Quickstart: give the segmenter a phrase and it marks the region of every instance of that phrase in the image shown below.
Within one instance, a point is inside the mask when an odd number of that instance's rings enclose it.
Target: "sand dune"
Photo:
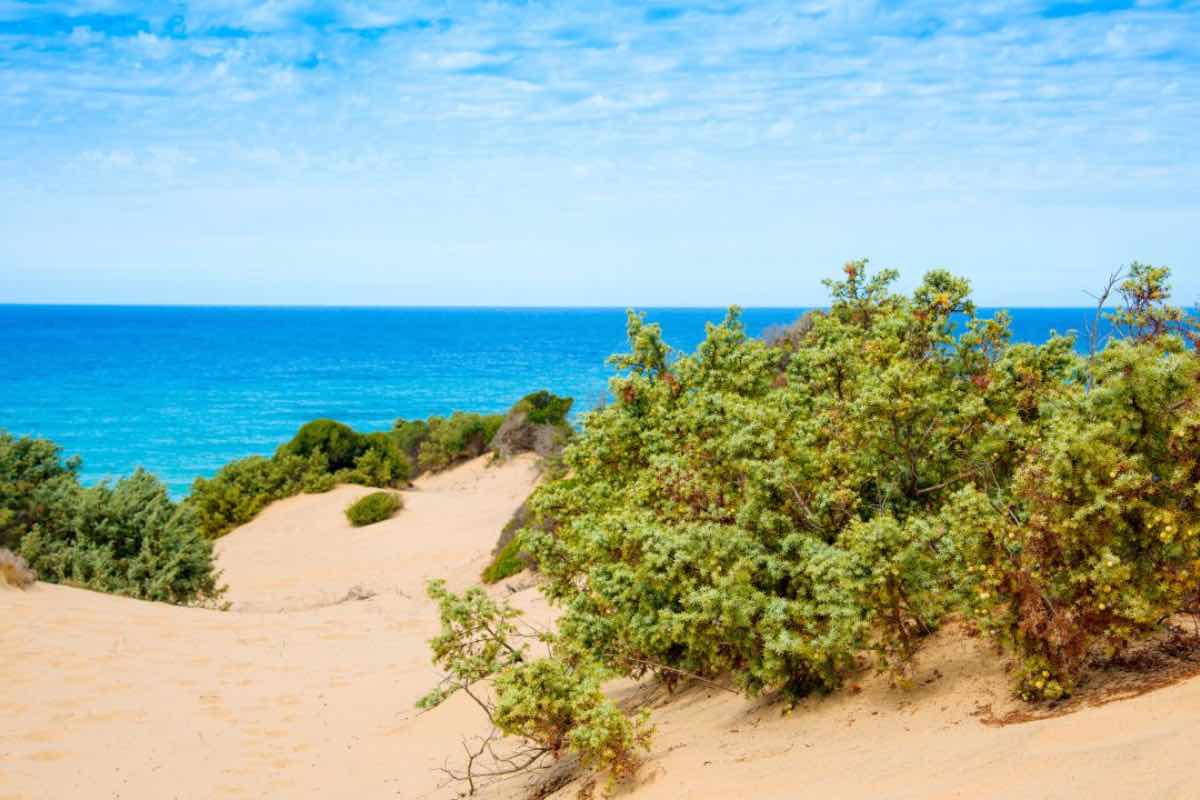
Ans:
[[[354,487],[282,501],[218,544],[232,611],[220,612],[146,603],[42,583],[28,591],[0,590],[0,716],[0,798],[443,798],[457,795],[435,768],[457,755],[460,736],[483,732],[479,714],[468,702],[455,698],[428,714],[415,713],[412,701],[437,681],[424,644],[437,625],[421,587],[428,577],[443,576],[459,587],[474,581],[501,526],[536,481],[533,463],[525,459],[494,469],[479,461],[425,480],[404,495],[408,508],[391,521],[361,529],[350,529],[340,512],[365,489]],[[1193,757],[1200,730],[1200,680],[1187,681],[1143,696],[1039,722],[998,727],[981,724],[983,709],[1001,710],[1010,703],[1000,661],[981,643],[948,630],[927,647],[914,691],[892,691],[882,679],[864,676],[858,688],[807,701],[783,717],[780,707],[697,686],[669,699],[656,686],[623,686],[617,694],[652,704],[659,733],[638,783],[618,793],[639,800],[677,798],[1192,798],[1200,796],[1200,766]],[[535,590],[510,595],[538,621],[549,613]],[[486,797],[522,797],[522,782],[491,786]],[[564,799],[578,796],[578,781],[554,795]]]
[[[501,528],[537,478],[531,460],[520,459],[501,468],[485,468],[483,459],[421,482],[404,496],[408,507],[390,522],[352,530],[340,512],[365,489],[343,486],[325,495],[296,497],[276,504],[219,544],[219,553],[234,611],[219,612],[147,603],[43,583],[26,592],[0,591],[0,687],[0,798],[454,797],[454,791],[437,791],[444,778],[433,771],[481,722],[475,709],[454,701],[419,717],[412,702],[437,682],[425,642],[436,631],[435,611],[422,592],[425,579],[440,575],[461,586],[476,579]],[[366,600],[335,602],[355,586],[378,594]]]

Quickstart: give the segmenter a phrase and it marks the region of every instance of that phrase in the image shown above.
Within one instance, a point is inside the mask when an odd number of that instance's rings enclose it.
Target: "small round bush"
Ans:
[[[345,513],[347,518],[353,526],[357,527],[372,524],[388,519],[402,507],[402,501],[399,495],[391,492],[379,491],[367,495],[359,499],[346,509]]]
[[[330,419],[319,419],[310,422],[301,427],[293,439],[281,448],[283,452],[307,458],[315,451],[321,451],[328,460],[329,471],[354,468],[356,459],[364,449],[362,437],[347,425]]]

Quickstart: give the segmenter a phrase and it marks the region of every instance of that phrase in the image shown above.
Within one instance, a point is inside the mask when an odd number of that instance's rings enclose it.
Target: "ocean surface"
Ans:
[[[82,458],[85,482],[121,476],[142,465],[159,476],[176,496],[185,495],[195,476],[210,475],[227,461],[252,454],[269,454],[307,420],[330,416],[362,430],[385,430],[398,418],[419,418],[461,410],[501,413],[526,392],[542,388],[576,398],[576,411],[591,409],[604,400],[610,371],[605,358],[626,348],[624,309],[341,308],[32,306],[0,305],[0,427],[14,434],[49,437]],[[1081,308],[1012,309],[1014,340],[1044,342],[1052,329],[1082,331],[1092,312]],[[660,323],[670,345],[690,351],[703,337],[706,322],[722,320],[725,309],[646,309],[648,321]],[[802,309],[745,309],[743,319],[750,334],[757,335],[770,325],[794,321]]]

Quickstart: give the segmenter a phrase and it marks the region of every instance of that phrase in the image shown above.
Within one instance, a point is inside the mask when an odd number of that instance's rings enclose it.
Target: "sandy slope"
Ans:
[[[653,751],[636,787],[627,793],[638,800],[689,798],[724,798],[874,800],[956,800],[1040,798],[1062,800],[1190,799],[1200,797],[1200,762],[1196,757],[1200,725],[1200,678],[1141,696],[1051,719],[999,727],[982,724],[987,707],[1014,707],[999,659],[980,642],[952,631],[936,636],[924,654],[915,690],[892,690],[883,678],[867,677],[854,689],[804,702],[785,717],[779,704],[757,703],[711,689],[693,688],[674,698],[656,697],[654,720],[658,727]],[[553,796],[564,799],[577,797],[578,783]]]
[[[435,768],[457,753],[460,735],[483,732],[478,712],[461,698],[420,716],[411,703],[437,680],[424,643],[436,628],[432,609],[420,590],[426,577],[445,576],[461,587],[477,575],[500,527],[535,481],[528,460],[489,470],[480,461],[420,482],[397,519],[365,529],[350,530],[340,511],[364,490],[352,486],[278,503],[218,545],[234,611],[224,613],[151,604],[42,584],[27,592],[0,589],[0,798],[451,797]],[[652,703],[658,731],[653,751],[637,784],[618,793],[641,800],[676,798],[1199,798],[1200,679],[1052,720],[1002,727],[981,725],[980,709],[1009,703],[999,660],[980,643],[950,632],[938,636],[925,651],[916,690],[897,693],[880,679],[863,676],[860,689],[808,701],[784,718],[779,707],[700,687],[667,699],[658,688],[626,686],[619,695]],[[549,614],[535,590],[511,595],[537,620]],[[515,798],[521,784],[493,786],[488,796]],[[340,602],[356,585],[374,597]],[[574,782],[555,796],[574,799],[581,786]]]
[[[482,460],[426,480],[404,495],[408,508],[391,521],[354,531],[345,521],[341,510],[365,490],[352,486],[280,502],[220,543],[220,561],[236,611],[226,613],[146,603],[43,583],[28,592],[0,591],[0,798],[444,797],[433,769],[458,748],[458,736],[480,727],[477,711],[456,701],[418,718],[412,702],[437,682],[425,642],[437,628],[433,609],[422,593],[425,579],[441,575],[462,586],[477,576],[499,531],[536,480],[532,462],[524,458],[501,468],[485,468]],[[371,599],[331,604],[355,585],[379,593]]]

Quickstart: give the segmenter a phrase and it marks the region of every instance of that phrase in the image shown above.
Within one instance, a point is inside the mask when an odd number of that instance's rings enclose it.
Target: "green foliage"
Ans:
[[[178,603],[215,599],[218,594],[211,542],[201,534],[191,508],[172,502],[164,486],[152,475],[140,469],[114,485],[104,483],[87,489],[72,481],[51,481],[45,485],[43,512],[22,540],[21,554],[42,579],[145,599]]]
[[[577,754],[585,767],[607,770],[614,781],[632,778],[640,762],[639,752],[648,748],[651,731],[645,714],[632,719],[604,695],[600,684],[606,673],[594,665],[574,664],[551,657],[510,666],[497,674],[495,681],[497,700],[493,718],[497,728],[505,734],[523,737],[555,755],[568,750]]]
[[[565,449],[563,473],[538,488],[531,502],[535,519],[521,537],[547,578],[543,591],[563,608],[562,639],[598,663],[634,677],[649,669],[730,677],[747,692],[836,687],[865,648],[901,679],[923,636],[949,613],[965,613],[1021,656],[1020,691],[1049,698],[1071,690],[1091,654],[1115,654],[1183,607],[1199,591],[1200,377],[1197,354],[1185,346],[1194,328],[1166,304],[1166,271],[1134,265],[1122,290],[1127,305],[1114,321],[1130,335],[1088,363],[1076,355],[1072,337],[1054,336],[1043,345],[1009,344],[1008,317],[977,318],[966,282],[942,270],[930,272],[910,297],[890,292],[895,272],[870,274],[864,261],[846,264],[844,280],[828,282],[832,304],[768,343],[747,337],[734,308],[691,355],[671,351],[655,326],[629,314],[630,353],[614,357],[613,403],[584,416],[581,434]]]
[[[853,521],[840,538],[839,543],[849,555],[847,575],[851,601],[861,608],[869,631],[868,646],[877,653],[880,667],[891,670],[901,682],[907,683],[906,670],[918,648],[921,637],[935,629],[952,606],[951,597],[941,577],[951,565],[946,563],[948,553],[940,545],[946,538],[946,526],[925,517],[911,517],[903,524],[886,512],[867,521]]]
[[[292,453],[280,453],[273,457],[254,456],[234,461],[221,468],[212,478],[196,478],[186,502],[194,511],[201,528],[208,537],[216,538],[251,520],[264,508],[273,501],[304,492],[323,492],[333,488],[336,481],[323,454],[318,450],[305,457]]]
[[[339,479],[375,486],[389,486],[409,480],[409,462],[400,445],[393,436],[387,433],[359,434],[347,425],[328,419],[318,419],[303,425],[294,438],[279,449],[279,456],[297,456],[304,459],[310,459],[318,455],[325,459],[328,471],[340,475]]]
[[[45,511],[45,496],[59,483],[76,483],[80,461],[77,456],[63,461],[61,448],[52,441],[27,437],[17,438],[0,429],[0,547],[16,550],[19,546],[21,539]]]
[[[422,469],[433,471],[441,471],[455,464],[481,455],[487,451],[488,445],[503,421],[503,415],[484,415],[455,411],[449,418],[430,417],[428,421],[428,435],[420,445],[418,462]]]
[[[388,487],[403,484],[409,480],[411,471],[411,463],[393,436],[389,433],[376,432],[360,436],[358,452],[355,457],[353,469],[339,471],[338,480],[377,487]]]
[[[567,425],[566,419],[573,402],[573,398],[557,396],[547,390],[541,390],[527,395],[515,404],[512,410],[525,413],[528,422],[535,424],[547,424],[559,426]]]
[[[1200,319],[1188,315],[1180,308],[1166,304],[1170,296],[1169,269],[1165,267],[1156,267],[1135,261],[1127,269],[1126,278],[1119,288],[1124,305],[1108,317],[1110,322],[1128,338],[1141,342],[1157,340],[1169,335],[1175,335],[1200,349]]]
[[[522,556],[522,546],[519,536],[513,536],[508,543],[501,548],[481,574],[481,580],[487,584],[492,584],[519,573],[525,569],[527,565]]]
[[[517,621],[521,613],[506,603],[493,601],[480,587],[472,587],[460,595],[447,590],[443,581],[435,580],[428,585],[429,596],[438,603],[442,630],[430,643],[434,662],[447,673],[441,685],[417,702],[419,708],[433,708],[455,692],[462,691],[478,704],[499,733],[518,737],[525,743],[520,753],[508,756],[501,766],[510,773],[515,762],[531,766],[543,757],[558,757],[568,750],[577,754],[585,766],[607,770],[615,781],[631,776],[639,763],[638,752],[647,748],[651,732],[644,717],[630,718],[602,693],[601,683],[609,674],[592,661],[555,653],[553,636],[523,633]],[[534,638],[551,645],[551,656],[532,660],[525,642]],[[473,789],[479,774],[474,760],[490,750],[485,745],[468,763],[462,777]],[[494,678],[495,700],[476,690],[479,681]]]
[[[345,510],[345,515],[353,526],[358,527],[371,524],[385,520],[394,515],[402,506],[401,496],[393,492],[377,491],[359,498]]]
[[[219,594],[211,544],[202,536],[192,510],[173,503],[160,481],[141,470],[113,485],[105,483],[87,489],[78,480],[79,458],[63,460],[61,448],[47,440],[14,437],[0,430],[0,546],[16,554],[6,560],[14,577],[18,574],[17,566],[30,566],[43,581],[66,583],[145,599],[181,603],[215,599]]]
[[[1200,359],[1165,329],[1143,329],[1135,337],[1110,344],[1094,361],[1091,392],[1076,392],[1061,403],[1020,466],[1008,491],[992,497],[998,508],[986,508],[980,499],[962,498],[978,510],[975,520],[958,528],[976,556],[972,582],[979,621],[1022,654],[1018,688],[1024,696],[1054,699],[1072,691],[1090,655],[1111,656],[1160,627],[1163,620],[1193,603],[1200,589]]]
[[[411,420],[397,419],[392,430],[389,435],[403,454],[407,457],[412,467],[414,477],[421,468],[419,464],[419,454],[421,445],[429,436],[429,423],[423,420]]]
[[[526,654],[515,621],[522,613],[506,603],[497,603],[480,587],[471,587],[460,595],[450,592],[442,580],[431,580],[427,587],[428,596],[438,604],[441,632],[430,643],[434,664],[446,671],[446,679],[440,687],[418,701],[418,708],[433,708],[455,691],[468,690],[478,682],[525,660]]]
[[[363,450],[362,437],[347,425],[330,419],[318,419],[305,424],[298,431],[291,441],[281,447],[281,453],[295,455],[306,459],[318,452],[323,454],[331,471],[354,468],[356,460]]]
[[[211,538],[217,538],[252,519],[271,502],[298,494],[329,491],[339,482],[378,487],[390,487],[406,483],[410,473],[410,462],[391,433],[358,434],[346,426],[329,420],[317,420],[302,427],[296,436],[270,457],[254,456],[230,462],[210,478],[196,478],[187,502],[194,510],[202,530]],[[326,446],[335,454],[336,462],[327,453]]]

